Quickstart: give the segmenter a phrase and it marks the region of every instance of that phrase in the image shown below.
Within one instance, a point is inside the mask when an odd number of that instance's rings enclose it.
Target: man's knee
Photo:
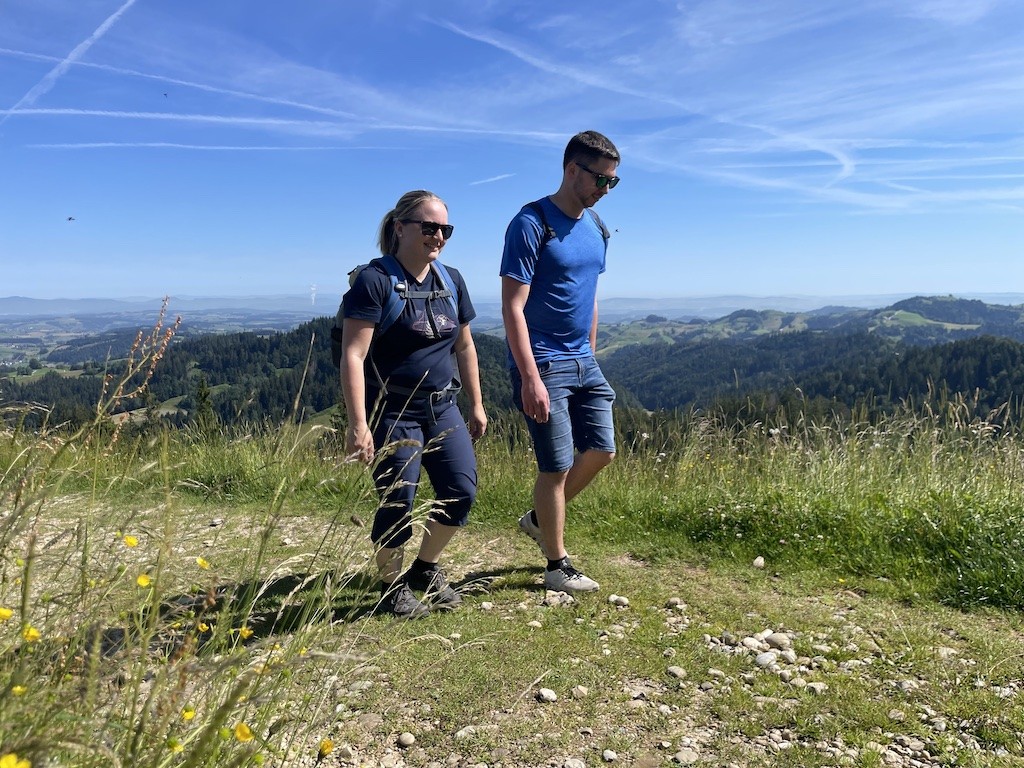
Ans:
[[[600,469],[602,469],[610,465],[617,454],[613,451],[606,451],[593,449],[587,452],[587,458],[590,461]]]
[[[542,487],[555,488],[564,485],[568,476],[569,470],[549,472],[543,471],[539,471],[537,475],[536,484]]]

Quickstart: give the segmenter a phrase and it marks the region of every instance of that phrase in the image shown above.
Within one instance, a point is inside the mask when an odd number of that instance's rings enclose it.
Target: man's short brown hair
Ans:
[[[613,143],[604,135],[595,131],[582,131],[571,138],[566,147],[563,159],[563,169],[573,162],[579,162],[590,163],[600,158],[612,160],[618,164],[620,160],[619,152]]]

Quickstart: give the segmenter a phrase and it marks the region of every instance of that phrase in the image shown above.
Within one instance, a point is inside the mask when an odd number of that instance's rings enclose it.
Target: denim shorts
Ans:
[[[613,453],[615,448],[612,408],[615,395],[594,357],[545,362],[537,367],[548,392],[550,404],[550,419],[542,425],[527,417],[526,422],[533,441],[539,472],[564,472],[572,467],[575,452],[596,450]],[[513,398],[516,407],[522,412],[522,381],[518,370],[513,367],[511,371]]]

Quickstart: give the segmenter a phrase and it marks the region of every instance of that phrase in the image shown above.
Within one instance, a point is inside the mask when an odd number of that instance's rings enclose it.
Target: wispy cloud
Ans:
[[[84,41],[77,46],[20,99],[10,110],[15,111],[24,106],[29,106],[33,104],[42,96],[52,89],[59,78],[99,40],[137,0],[128,0],[119,9],[112,14]],[[1,126],[11,112],[7,112],[0,121]]]
[[[107,149],[111,148],[126,149],[134,148],[151,149],[165,149],[211,151],[272,152],[277,151],[290,152],[376,150],[389,150],[395,147],[377,146],[302,146],[218,145],[205,145],[165,142],[83,142],[81,143],[43,143],[25,145],[30,148],[53,149]]]
[[[514,177],[516,175],[512,173],[506,173],[481,180],[470,182],[471,186],[491,183],[505,179]]]

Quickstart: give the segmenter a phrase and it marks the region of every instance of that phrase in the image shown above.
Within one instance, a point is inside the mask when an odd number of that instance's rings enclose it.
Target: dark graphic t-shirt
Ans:
[[[451,307],[447,299],[408,299],[401,316],[386,332],[375,339],[367,358],[365,372],[368,391],[376,387],[379,379],[404,389],[417,389],[423,392],[439,391],[449,385],[456,373],[451,353],[461,325],[468,324],[476,315],[461,274],[453,267],[446,267],[455,285],[457,294],[458,317],[451,317]],[[344,317],[379,323],[388,293],[392,290],[390,278],[375,259],[368,268],[361,271],[343,299]],[[445,288],[442,280],[431,269],[422,282],[418,283],[406,272],[409,288],[416,291],[439,291]]]

